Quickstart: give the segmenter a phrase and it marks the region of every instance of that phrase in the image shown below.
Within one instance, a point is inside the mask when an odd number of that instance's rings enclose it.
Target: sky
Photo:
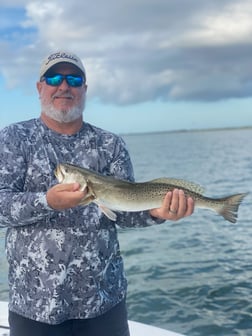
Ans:
[[[82,59],[87,73],[88,89],[84,120],[116,133],[167,131],[185,129],[235,127],[252,126],[252,0],[102,0],[82,1],[76,0],[66,1],[52,0],[46,1],[0,0],[0,85],[1,99],[0,128],[12,123],[40,116],[40,104],[36,88],[40,64],[49,53],[61,50],[74,52]]]

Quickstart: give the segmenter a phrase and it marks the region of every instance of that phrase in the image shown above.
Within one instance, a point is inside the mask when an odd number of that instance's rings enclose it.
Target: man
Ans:
[[[68,184],[57,184],[53,171],[58,163],[67,162],[88,168],[106,175],[133,181],[133,168],[122,138],[84,122],[82,113],[84,109],[87,89],[85,68],[78,56],[68,52],[61,51],[49,55],[42,64],[37,88],[41,102],[41,114],[39,118],[11,125],[0,132],[0,225],[7,227],[6,240],[6,248],[9,267],[9,286],[10,290],[9,309],[9,319],[12,336],[58,336],[84,335],[95,336],[129,336],[125,301],[127,284],[124,274],[115,224],[102,214],[96,205],[78,206],[87,191],[80,191],[78,183]],[[175,190],[167,193],[161,208],[143,212],[118,214],[116,224],[122,227],[136,227],[159,224],[166,220],[176,220],[192,214],[194,206],[192,198],[186,199],[182,190]]]

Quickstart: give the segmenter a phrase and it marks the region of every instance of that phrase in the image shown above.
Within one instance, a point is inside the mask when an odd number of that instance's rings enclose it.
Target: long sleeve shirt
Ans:
[[[66,162],[85,167],[106,175],[111,175],[121,179],[134,181],[132,165],[124,142],[120,137],[84,122],[81,130],[73,135],[65,135],[57,133],[48,128],[39,118],[10,125],[0,131],[0,226],[7,227],[6,236],[6,250],[9,267],[9,310],[34,320],[51,324],[57,324],[69,319],[82,319],[96,317],[106,312],[122,300],[126,294],[127,286],[117,234],[116,225],[123,227],[136,227],[156,224],[161,221],[152,219],[147,211],[132,213],[118,213],[116,223],[109,220],[94,203],[60,211],[53,210],[47,203],[46,196],[47,190],[57,183],[54,173],[57,164]]]

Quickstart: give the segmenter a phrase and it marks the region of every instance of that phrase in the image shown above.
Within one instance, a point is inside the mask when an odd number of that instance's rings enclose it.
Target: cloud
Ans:
[[[24,2],[25,15],[19,20],[20,32],[24,44],[13,50],[14,41],[4,41],[5,51],[0,66],[2,75],[7,79],[9,86],[22,85],[24,73],[32,79],[37,75],[40,61],[51,50],[63,49],[73,50],[82,58],[87,70],[89,89],[89,97],[95,97],[104,102],[119,104],[131,104],[156,100],[172,100],[213,101],[236,97],[247,97],[252,95],[252,71],[251,62],[252,40],[252,5],[250,0],[200,0],[121,0],[82,2],[77,0],[61,3],[55,0]],[[8,26],[12,23],[10,15]]]

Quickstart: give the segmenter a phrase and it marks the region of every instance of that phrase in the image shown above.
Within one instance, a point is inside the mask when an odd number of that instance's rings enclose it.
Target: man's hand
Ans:
[[[80,202],[86,195],[87,194],[86,189],[84,191],[80,191],[80,185],[77,183],[72,183],[70,184],[58,184],[54,186],[48,190],[46,196],[48,204],[50,207],[56,210],[61,210],[71,208],[77,206]]]
[[[150,210],[150,212],[151,216],[166,220],[172,220],[176,221],[184,217],[189,216],[193,213],[194,209],[194,200],[191,198],[186,198],[183,190],[175,189],[171,192],[168,192],[166,195],[160,208]]]

